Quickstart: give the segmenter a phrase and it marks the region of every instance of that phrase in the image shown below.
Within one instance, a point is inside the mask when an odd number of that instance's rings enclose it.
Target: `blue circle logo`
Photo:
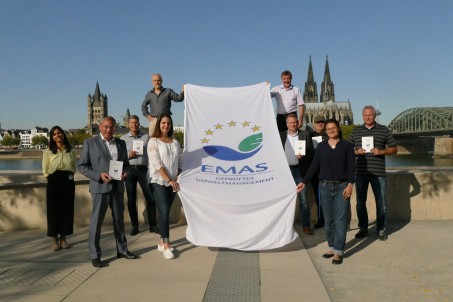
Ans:
[[[263,137],[259,126],[250,127],[250,122],[246,121],[238,125],[242,125],[241,133],[245,130],[250,130],[253,132],[259,132],[247,136],[243,139],[240,142],[237,146],[211,145],[202,146],[204,151],[211,156],[217,159],[227,161],[237,161],[249,158],[259,152],[263,145]],[[215,132],[220,132],[225,125],[219,123],[214,126],[214,130],[209,129],[205,131],[205,135],[201,140],[203,144],[208,144]],[[237,127],[237,122],[232,121],[226,124],[230,127]]]

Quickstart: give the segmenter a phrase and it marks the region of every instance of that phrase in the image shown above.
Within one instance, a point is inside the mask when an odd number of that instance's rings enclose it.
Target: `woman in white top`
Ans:
[[[157,120],[156,126],[147,146],[149,161],[149,168],[150,182],[153,189],[153,195],[156,201],[157,208],[159,213],[159,218],[158,223],[160,231],[161,237],[157,246],[159,251],[163,252],[165,259],[174,259],[173,249],[170,247],[169,232],[169,217],[172,204],[176,193],[179,189],[179,185],[177,181],[177,175],[181,172],[182,160],[182,155],[180,145],[178,141],[172,137],[173,133],[173,123],[170,115],[163,113]]]

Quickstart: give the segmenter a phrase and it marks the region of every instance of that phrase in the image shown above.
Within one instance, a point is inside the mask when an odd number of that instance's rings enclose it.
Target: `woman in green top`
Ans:
[[[65,236],[73,234],[74,208],[75,187],[74,180],[74,174],[76,167],[76,156],[74,151],[69,143],[65,134],[61,127],[55,125],[50,131],[50,136],[48,149],[44,151],[42,164],[44,176],[48,179],[47,192],[47,223],[48,225],[47,236],[52,237],[51,250],[56,251],[60,250],[61,248],[66,249],[70,247]]]

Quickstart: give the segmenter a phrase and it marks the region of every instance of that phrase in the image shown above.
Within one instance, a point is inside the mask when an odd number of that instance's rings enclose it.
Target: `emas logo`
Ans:
[[[246,121],[239,123],[232,120],[225,124],[218,123],[211,129],[204,130],[205,134],[201,141],[202,144],[206,144],[203,148],[204,151],[211,156],[217,159],[225,161],[237,161],[247,159],[259,152],[263,145],[263,136],[260,130],[260,126],[254,125],[252,127],[250,122]],[[217,142],[228,143],[230,146],[221,145]]]
[[[218,123],[211,128],[204,131],[204,136],[201,138],[202,148],[213,160],[209,160],[200,166],[199,174],[196,178],[197,182],[213,185],[232,186],[240,186],[257,185],[274,181],[274,176],[267,174],[272,172],[267,163],[259,156],[254,156],[263,148],[263,134],[261,131],[261,126],[251,124],[249,121],[239,122],[233,120],[224,124]]]

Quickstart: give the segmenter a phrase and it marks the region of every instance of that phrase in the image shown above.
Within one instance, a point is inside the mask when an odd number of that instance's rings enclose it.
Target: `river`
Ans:
[[[448,166],[453,167],[453,158],[439,158],[433,159],[432,155],[422,154],[404,154],[406,155],[387,156],[386,161],[387,167],[395,167],[418,166],[423,166],[446,167]],[[0,171],[5,170],[41,170],[41,159],[34,158],[30,159],[0,159]]]

